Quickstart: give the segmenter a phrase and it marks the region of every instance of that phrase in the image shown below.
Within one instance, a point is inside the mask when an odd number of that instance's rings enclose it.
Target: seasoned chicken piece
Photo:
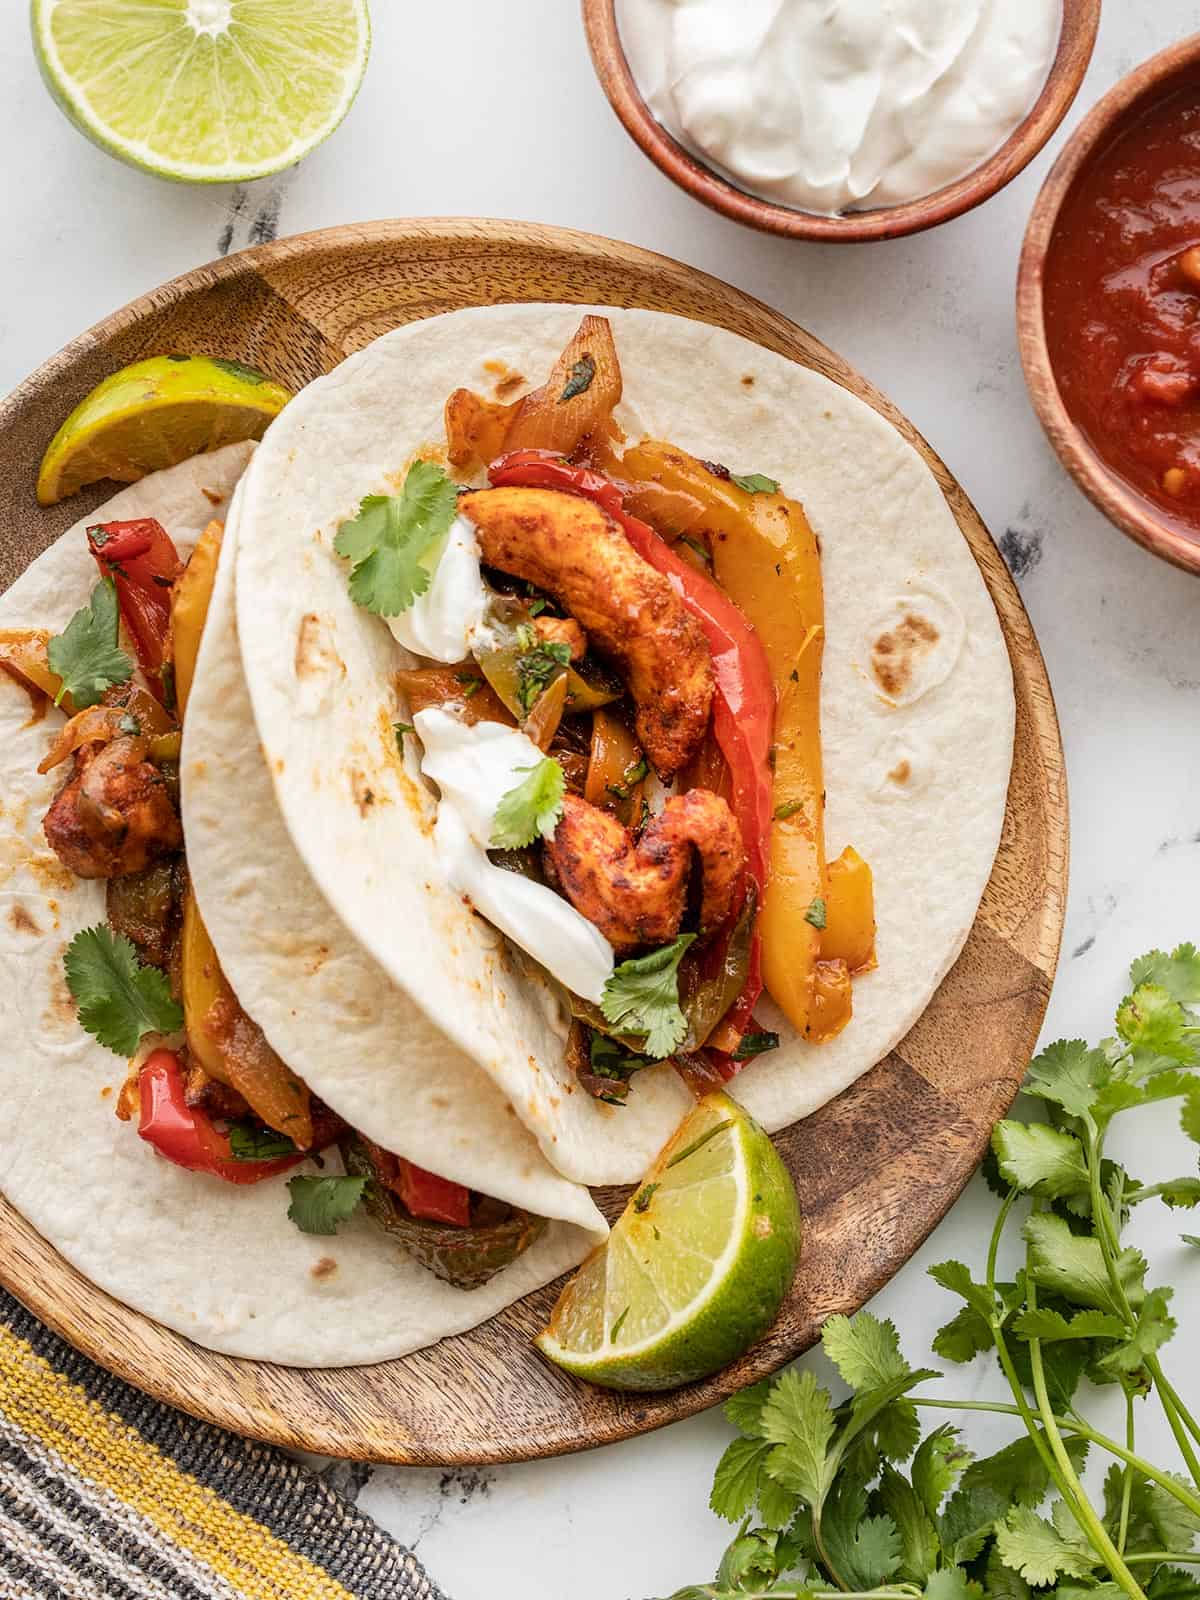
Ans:
[[[634,551],[620,526],[592,501],[540,488],[510,487],[478,491],[460,497],[459,510],[474,523],[485,563],[530,581],[554,595],[580,624],[597,650],[615,661],[623,673],[637,709],[635,727],[653,766],[667,781],[686,763],[701,741],[708,722],[714,688],[713,664],[704,635],[669,582]]]
[[[184,840],[179,818],[160,770],[146,759],[148,744],[143,737],[124,736],[105,744],[82,745],[75,753],[73,773],[53,801],[42,824],[48,843],[66,866],[78,876],[85,878],[114,878],[141,871],[154,859],[180,849]]]
[[[573,618],[557,618],[543,615],[534,619],[533,626],[535,632],[542,643],[565,643],[570,651],[570,659],[572,663],[577,662],[586,654],[587,644],[586,637],[581,627]]]
[[[612,815],[571,794],[565,794],[563,815],[546,847],[555,878],[570,901],[618,951],[669,942],[676,936],[685,910],[689,872],[695,852],[703,873],[700,932],[708,933],[725,921],[735,905],[746,857],[739,827],[726,801],[709,791],[697,789],[669,798],[662,813],[651,820],[636,845],[629,831]]]

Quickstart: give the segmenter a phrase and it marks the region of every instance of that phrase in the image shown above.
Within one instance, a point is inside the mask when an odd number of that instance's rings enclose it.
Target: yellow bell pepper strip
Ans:
[[[213,520],[204,530],[185,569],[175,583],[171,606],[170,629],[170,658],[173,663],[175,699],[179,717],[182,721],[193,681],[200,644],[214,586],[223,535],[223,524]]]
[[[646,441],[625,451],[613,471],[628,491],[625,505],[635,514],[652,518],[664,536],[688,540],[711,554],[715,579],[748,618],[765,647],[779,699],[775,730],[773,812],[768,885],[761,920],[764,979],[768,990],[800,1034],[815,1042],[841,1030],[850,1014],[850,986],[836,972],[817,968],[844,960],[840,932],[827,942],[828,904],[832,893],[824,856],[824,789],[819,717],[824,628],[820,549],[800,503],[777,491],[743,489],[723,468],[707,464],[666,442]],[[859,965],[869,965],[874,956],[862,953],[863,929],[874,926],[869,869],[862,862],[853,879],[858,936],[851,951]]]
[[[843,961],[851,976],[874,969],[876,928],[871,867],[848,845],[839,857],[827,866],[826,925],[821,935],[822,959]]]
[[[241,1008],[221,968],[190,886],[184,901],[181,960],[181,985],[186,1035],[191,1052],[209,1076],[237,1091],[264,1124],[290,1137],[299,1149],[308,1149],[314,1141],[310,1091],[271,1048],[261,1030]]]

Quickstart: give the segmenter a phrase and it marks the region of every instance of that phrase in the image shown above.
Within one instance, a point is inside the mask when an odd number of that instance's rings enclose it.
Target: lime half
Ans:
[[[40,68],[58,104],[81,131],[112,155],[162,177],[189,182],[244,181],[276,172],[300,160],[338,126],[354,99],[368,60],[370,33],[367,0],[89,0],[31,0],[33,37]]]
[[[794,1275],[800,1247],[801,1222],[793,1183],[769,1138],[745,1110],[723,1093],[708,1094],[688,1116],[654,1164],[604,1244],[591,1255],[564,1290],[537,1345],[552,1362],[576,1376],[607,1387],[637,1390],[667,1389],[706,1376],[731,1362],[764,1334],[774,1320]]]
[[[49,506],[104,477],[127,483],[225,444],[258,438],[291,397],[290,392],[253,368],[236,361],[202,356],[164,356],[146,359],[107,377],[72,411],[53,438],[42,461],[37,486],[38,503]]]

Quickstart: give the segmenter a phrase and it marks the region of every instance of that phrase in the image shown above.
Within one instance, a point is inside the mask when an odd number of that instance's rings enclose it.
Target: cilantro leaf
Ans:
[[[400,496],[372,495],[363,498],[356,516],[341,525],[333,546],[337,554],[353,562],[349,585],[352,600],[371,613],[386,617],[399,615],[430,587],[434,551],[448,532],[456,514],[457,498],[455,486],[441,467],[432,462],[417,460],[408,470]]]
[[[1137,1321],[1131,1334],[1097,1360],[1092,1371],[1092,1376],[1103,1375],[1111,1376],[1144,1392],[1150,1388],[1150,1376],[1145,1370],[1145,1361],[1173,1336],[1177,1326],[1167,1308],[1174,1291],[1167,1287],[1159,1287],[1148,1292],[1137,1312]]]
[[[759,1434],[761,1430],[761,1414],[772,1387],[770,1379],[764,1379],[730,1397],[723,1409],[727,1420],[745,1435]]]
[[[1052,1584],[1060,1574],[1078,1577],[1089,1576],[1097,1561],[1096,1553],[1064,1539],[1055,1527],[1027,1506],[1015,1506],[996,1530],[996,1547],[1002,1561],[1036,1586]]]
[[[1030,1270],[1036,1282],[1075,1303],[1120,1315],[1123,1309],[1116,1301],[1107,1274],[1100,1244],[1094,1235],[1074,1235],[1065,1220],[1053,1214],[1036,1212],[1025,1221],[1023,1232],[1029,1247]],[[1140,1302],[1146,1263],[1140,1252],[1127,1247],[1117,1258],[1116,1268],[1127,1297],[1133,1305]]]
[[[302,1232],[318,1235],[335,1235],[340,1223],[349,1218],[362,1200],[367,1181],[365,1176],[299,1176],[289,1180],[287,1186],[291,1199],[287,1216]]]
[[[773,1447],[768,1441],[738,1436],[730,1442],[717,1465],[709,1501],[710,1509],[718,1516],[732,1522],[738,1522],[750,1512],[758,1497],[760,1479],[766,1459]]]
[[[869,1590],[895,1576],[901,1564],[901,1540],[896,1525],[889,1516],[867,1516],[866,1496],[861,1486],[843,1475],[837,1479],[825,1503],[822,1519],[822,1539],[832,1565],[844,1580],[857,1589]]]
[[[979,1583],[968,1579],[965,1573],[958,1567],[941,1568],[931,1575],[925,1589],[925,1600],[983,1600],[984,1591]]]
[[[819,1386],[812,1371],[790,1368],[774,1385],[762,1409],[760,1423],[761,1435],[777,1447],[767,1459],[767,1474],[811,1505],[821,1505],[828,1485],[827,1452],[835,1430],[835,1420],[828,1393]]]
[[[1097,1310],[1082,1310],[1068,1319],[1061,1312],[1043,1307],[1033,1310],[1026,1310],[1015,1319],[1012,1325],[1014,1331],[1023,1339],[1035,1338],[1049,1342],[1103,1338],[1122,1338],[1127,1330],[1121,1317]]]
[[[1026,1093],[1040,1097],[1061,1107],[1071,1116],[1084,1117],[1091,1109],[1098,1090],[1112,1078],[1112,1068],[1101,1052],[1089,1049],[1082,1040],[1054,1042],[1031,1062],[1024,1088]]]
[[[971,1459],[971,1453],[959,1443],[959,1430],[947,1422],[929,1434],[920,1443],[911,1463],[911,1479],[914,1489],[931,1516],[936,1516],[946,1495]]]
[[[405,736],[416,731],[414,724],[402,721],[397,721],[392,725],[398,751],[403,756]]]
[[[974,1281],[967,1267],[962,1263],[952,1259],[941,1263],[936,1263],[927,1269],[929,1276],[943,1288],[962,1297],[980,1316],[989,1321],[995,1313],[995,1305],[991,1294],[987,1287]]]
[[[107,1048],[119,1055],[132,1056],[145,1035],[174,1033],[183,1027],[183,1011],[171,996],[168,978],[158,968],[141,964],[131,940],[114,934],[102,924],[77,932],[64,954],[66,985],[77,1003],[79,1024]]]
[[[246,1118],[232,1123],[228,1130],[231,1152],[236,1161],[259,1161],[275,1159],[297,1153],[297,1147],[289,1137],[269,1128],[259,1126]]]
[[[523,624],[516,630],[521,649],[515,660],[516,684],[516,697],[523,716],[528,717],[542,694],[559,673],[570,665],[571,655],[570,647],[565,641],[540,639],[535,630],[528,624]]]
[[[994,1334],[989,1322],[970,1305],[964,1307],[937,1330],[932,1340],[932,1350],[941,1358],[960,1364],[965,1364],[994,1346]]]
[[[1129,1551],[1165,1550],[1180,1554],[1190,1554],[1200,1528],[1200,1520],[1183,1504],[1159,1485],[1136,1473],[1132,1484],[1126,1546]],[[1115,1535],[1120,1523],[1120,1509],[1124,1491],[1124,1471],[1115,1461],[1106,1475],[1104,1485],[1104,1523]],[[1181,1485],[1192,1487],[1180,1477]]]
[[[985,1587],[989,1600],[1033,1600],[1033,1591],[1021,1575],[1005,1565],[993,1543],[988,1552],[985,1568]],[[1056,1593],[1056,1600],[1063,1600],[1063,1592],[1061,1588]],[[1089,1600],[1094,1591],[1088,1590]]]
[[[554,758],[548,756],[529,766],[516,769],[528,775],[503,795],[496,809],[490,845],[500,849],[516,849],[529,845],[539,836],[551,838],[562,814],[566,782],[562,767]]]
[[[1196,1063],[1197,1046],[1189,1035],[1189,1018],[1181,1005],[1161,985],[1145,983],[1138,986],[1123,1003],[1117,1013],[1117,1034],[1133,1050],[1135,1063],[1150,1058],[1162,1057],[1188,1065]]]
[[[1042,1123],[1024,1123],[1010,1119],[1001,1121],[993,1132],[992,1142],[1003,1178],[1015,1188],[1053,1198],[1087,1191],[1089,1182],[1083,1148],[1078,1139]]]
[[[1182,943],[1169,955],[1157,949],[1132,962],[1130,973],[1131,986],[1134,990],[1147,983],[1163,987],[1173,1000],[1188,1006],[1200,1005],[1200,952],[1193,943]]]
[[[128,682],[133,673],[133,660],[119,646],[119,606],[115,582],[111,577],[104,577],[94,588],[88,604],[75,613],[63,633],[50,639],[47,652],[50,668],[62,680],[55,704],[69,694],[77,711],[97,705],[107,688]]]
[[[730,473],[730,481],[743,491],[752,495],[760,493],[775,494],[779,492],[779,483],[775,480],[760,473],[741,475]]]
[[[881,1320],[866,1311],[852,1318],[839,1314],[829,1317],[825,1322],[821,1337],[823,1349],[850,1388],[857,1390],[875,1388],[909,1374],[911,1370],[900,1350],[897,1331],[891,1320]]]
[[[922,1585],[937,1565],[941,1545],[930,1517],[911,1483],[886,1460],[882,1466],[879,1484],[874,1498],[880,1509],[896,1527],[900,1542],[900,1563],[898,1574],[903,1578]]]
[[[687,1020],[679,1006],[678,971],[681,960],[695,938],[695,934],[686,934],[649,954],[621,962],[606,981],[601,1002],[603,1016],[612,1026],[646,1037],[645,1049],[649,1056],[660,1059],[670,1055],[682,1042],[687,1032]]]

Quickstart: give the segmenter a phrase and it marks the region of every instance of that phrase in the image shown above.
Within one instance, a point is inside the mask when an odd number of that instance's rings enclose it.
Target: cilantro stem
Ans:
[[[1113,1439],[1080,1422],[1074,1422],[1055,1413],[1054,1422],[1061,1431],[1077,1435],[1125,1462],[1137,1472],[1155,1482],[1196,1516],[1200,1517],[1200,1498],[1174,1479]],[[1000,1402],[957,1400],[913,1395],[909,1397],[915,1406],[954,1411],[978,1411],[1022,1417],[1023,1413],[1016,1405]]]
[[[1112,1576],[1133,1600],[1144,1600],[1143,1592],[1098,1517],[1076,1473],[1056,1424],[1047,1389],[1040,1338],[1030,1337],[1028,1343],[1033,1386],[1046,1436],[1064,1482],[1071,1488],[1070,1496],[1064,1496],[1077,1522],[1107,1566]],[[1037,1289],[1032,1270],[1031,1248],[1026,1246],[1027,1300],[1031,1312],[1037,1310]]]
[[[1160,1551],[1131,1553],[1126,1559],[1128,1565],[1148,1565],[1166,1562],[1175,1565],[1200,1565],[1200,1553],[1179,1553]]]
[[[1137,1319],[1130,1305],[1116,1264],[1121,1248],[1115,1218],[1101,1184],[1103,1141],[1094,1119],[1089,1115],[1084,1118],[1085,1142],[1094,1232],[1099,1243],[1114,1301],[1125,1318],[1131,1334],[1136,1327]],[[1185,1431],[1184,1417],[1195,1436],[1200,1439],[1195,1422],[1167,1380],[1156,1355],[1152,1353],[1145,1357],[1145,1367],[1151,1378],[1165,1416],[1195,1484],[1200,1488],[1200,1464]]]
[[[1069,1505],[1073,1497],[1068,1483],[1064,1480],[1026,1398],[1023,1387],[1016,1372],[1003,1330],[1004,1316],[996,1314],[996,1269],[999,1246],[1006,1222],[1018,1195],[1017,1189],[1010,1189],[999,1211],[989,1244],[986,1269],[986,1284],[993,1306],[990,1323],[1000,1364],[1012,1391],[1021,1418],[1049,1476]]]
[[[1124,1466],[1117,1546],[1124,1556],[1127,1538],[1134,1476],[1132,1464],[1127,1462]],[[1126,1445],[1132,1451],[1135,1440],[1134,1398],[1132,1392],[1127,1390],[1125,1394],[1126,1412]]]

